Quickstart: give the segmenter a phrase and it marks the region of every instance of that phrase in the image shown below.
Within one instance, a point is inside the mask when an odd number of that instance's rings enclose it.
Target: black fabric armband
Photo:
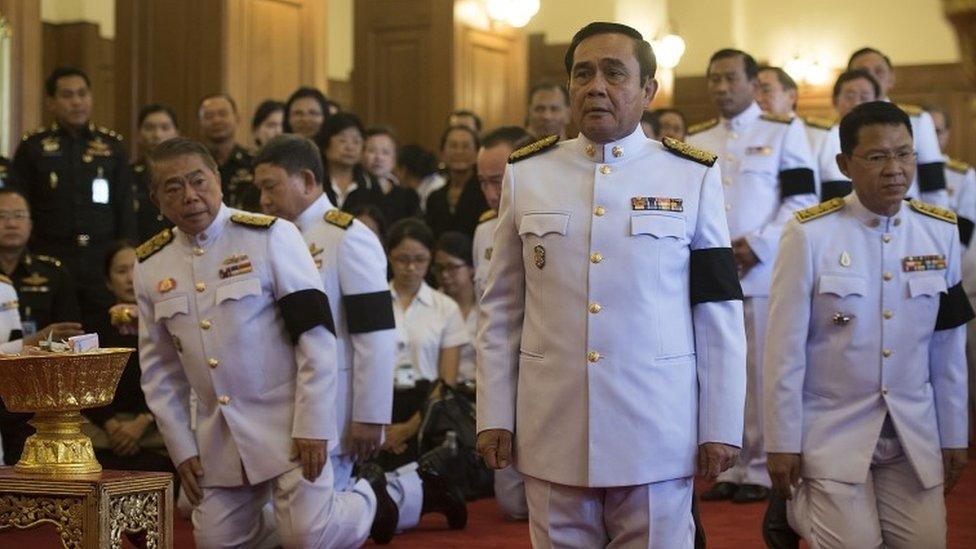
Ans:
[[[936,323],[935,330],[946,330],[955,328],[964,324],[976,317],[961,282],[950,288],[946,294],[940,294],[940,304]]]
[[[827,201],[836,198],[843,198],[852,192],[852,182],[848,180],[833,180],[821,182],[821,201]]]
[[[943,162],[932,162],[934,163],[919,164],[917,167],[918,187],[920,192],[931,192],[946,189],[946,183]]]
[[[791,196],[805,194],[814,194],[816,190],[814,175],[812,170],[808,168],[796,168],[781,171],[779,175],[781,188],[781,198],[784,199]]]
[[[957,216],[957,224],[960,236],[960,240],[962,244],[968,247],[972,238],[974,226],[974,221],[961,216]]]
[[[706,302],[734,300],[742,300],[743,296],[731,248],[704,248],[690,251],[690,298],[692,306]]]
[[[395,323],[391,292],[387,290],[378,292],[350,295],[346,295],[342,297],[348,328],[350,334],[365,333],[395,328]]]
[[[293,344],[297,343],[302,334],[320,325],[325,326],[334,336],[335,327],[327,296],[322,291],[315,289],[307,289],[294,292],[279,299],[277,303],[282,315],[286,329],[290,336]]]
[[[23,338],[23,334],[22,330],[18,329],[15,329],[11,330],[7,341],[12,341],[16,340],[21,339]]]

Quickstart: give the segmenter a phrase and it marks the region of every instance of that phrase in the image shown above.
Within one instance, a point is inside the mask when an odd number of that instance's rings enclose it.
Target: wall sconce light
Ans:
[[[495,22],[502,22],[510,26],[518,28],[523,27],[537,14],[540,8],[540,0],[485,0],[485,7],[488,17]]]
[[[827,67],[818,61],[813,61],[796,55],[782,67],[795,81],[814,86],[821,86],[825,84],[830,80],[831,74],[831,70]]]
[[[686,47],[685,41],[677,34],[670,33],[657,40],[654,40],[652,44],[658,63],[662,68],[669,69],[675,68],[678,64],[685,51]]]

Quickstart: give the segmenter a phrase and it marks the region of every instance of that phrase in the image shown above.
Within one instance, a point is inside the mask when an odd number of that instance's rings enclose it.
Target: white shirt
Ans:
[[[477,335],[477,327],[479,312],[480,311],[476,303],[464,320],[469,338],[469,341],[462,346],[460,353],[460,357],[458,381],[463,382],[476,379],[476,352],[473,344]]]
[[[420,185],[416,190],[420,200],[420,206],[422,211],[426,212],[426,202],[430,194],[438,190],[446,185],[447,180],[441,173],[435,173],[423,179]]]
[[[19,305],[18,298],[15,288],[4,279],[0,284],[0,343],[0,353],[7,354],[16,354],[21,352],[23,344],[21,320],[19,314]],[[2,449],[0,449],[0,458],[2,458]]]
[[[459,308],[455,301],[447,295],[433,289],[424,282],[409,306],[404,311],[400,306],[396,290],[391,281],[390,288],[393,300],[397,335],[397,365],[410,364],[416,373],[418,378],[433,381],[439,378],[438,363],[441,349],[456,347],[470,342],[470,338]]]
[[[341,208],[348,196],[354,191],[358,189],[358,184],[353,180],[346,188],[344,192],[339,188],[334,179],[330,179],[330,183],[331,187],[336,197],[336,207]]]

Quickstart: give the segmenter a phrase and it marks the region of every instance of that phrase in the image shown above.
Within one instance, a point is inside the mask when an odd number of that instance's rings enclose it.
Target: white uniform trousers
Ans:
[[[771,483],[766,466],[766,454],[763,448],[762,396],[763,392],[762,380],[763,374],[762,364],[769,308],[767,297],[746,297],[743,302],[747,348],[747,387],[745,405],[742,446],[738,461],[734,466],[720,474],[717,479],[720,482],[730,482],[736,484],[751,484],[770,487]]]
[[[525,484],[521,474],[514,467],[510,466],[494,472],[494,487],[496,502],[508,518],[516,520],[525,520],[528,516],[528,509],[525,491]]]
[[[386,474],[387,486],[387,492],[398,507],[399,517],[397,532],[402,532],[416,527],[419,523],[421,515],[423,500],[423,492],[422,481],[417,472],[417,462],[412,462]],[[353,485],[352,476],[355,460],[351,455],[336,455],[330,457],[335,476],[334,485],[336,491],[350,490]]]
[[[787,509],[789,523],[808,543],[812,549],[848,548],[933,549],[946,547],[946,511],[942,484],[926,490],[922,487],[897,438],[880,438],[873,455],[869,473],[865,483],[853,484],[821,479],[803,479]]]
[[[531,541],[535,549],[619,548],[630,549],[691,549],[694,542],[694,524],[691,512],[693,485],[691,477],[682,478],[642,485],[607,488],[597,488],[566,486],[523,475],[528,506]]]
[[[226,488],[203,488],[203,499],[193,511],[192,519],[196,544],[200,549],[219,548],[251,548],[268,529],[262,510],[270,495],[272,499],[279,534],[283,545],[290,548],[349,548],[360,547],[368,537],[376,507],[376,500],[370,485],[365,481],[358,481],[351,492],[336,493],[333,488],[333,468],[327,465],[315,483],[304,480],[300,466],[261,484]]]

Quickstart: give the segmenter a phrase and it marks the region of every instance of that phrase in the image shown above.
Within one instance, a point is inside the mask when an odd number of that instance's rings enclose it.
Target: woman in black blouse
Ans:
[[[480,141],[475,131],[465,126],[450,126],[442,136],[440,149],[448,180],[447,184],[429,196],[426,206],[426,220],[436,237],[447,231],[458,231],[472,237],[481,214],[489,208],[477,180],[476,162]]]
[[[140,383],[140,369],[138,352],[133,352],[130,356],[117,387],[114,400],[109,406],[84,411],[85,416],[92,422],[84,428],[92,438],[97,458],[105,469],[175,472],[162,439],[147,405]],[[124,347],[137,348],[138,344],[133,274],[136,258],[134,246],[129,242],[122,241],[110,248],[106,256],[105,269],[107,284],[118,303],[113,309],[126,308],[134,321],[114,326],[109,311],[93,320],[85,331],[98,333],[100,347]]]
[[[407,217],[418,217],[421,213],[419,196],[415,190],[401,186],[393,172],[397,163],[397,143],[395,135],[391,129],[382,127],[367,129],[362,163],[368,175],[377,185],[383,195],[381,207],[387,220],[392,223]]]
[[[351,113],[340,112],[327,119],[322,128],[322,152],[325,170],[324,190],[330,200],[336,207],[348,212],[363,204],[373,204],[382,207],[384,195],[377,184],[369,176],[361,162],[363,153],[365,129],[357,116]]]

